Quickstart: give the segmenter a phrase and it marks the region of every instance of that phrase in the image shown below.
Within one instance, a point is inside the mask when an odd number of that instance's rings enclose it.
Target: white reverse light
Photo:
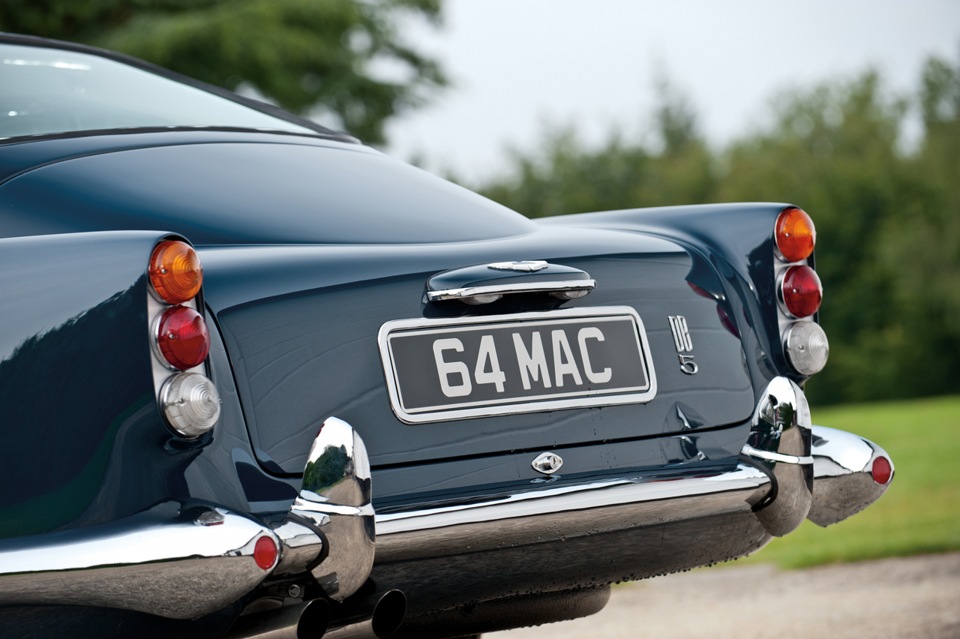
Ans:
[[[826,334],[819,325],[811,321],[794,323],[788,330],[784,339],[785,350],[791,364],[798,373],[808,376],[816,374],[824,368],[829,356],[829,344]]]
[[[198,437],[213,428],[220,415],[220,400],[218,392],[211,380],[198,373],[180,373],[165,380],[160,393],[160,403],[165,417],[172,428],[179,434],[188,438]]]

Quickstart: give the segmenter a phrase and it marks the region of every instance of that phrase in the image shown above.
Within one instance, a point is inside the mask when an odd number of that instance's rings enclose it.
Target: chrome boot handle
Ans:
[[[597,282],[581,269],[538,261],[503,262],[465,267],[442,272],[428,278],[426,297],[429,302],[456,300],[472,305],[488,304],[496,301],[505,295],[531,293],[546,293],[563,300],[577,299],[586,295],[595,288]]]

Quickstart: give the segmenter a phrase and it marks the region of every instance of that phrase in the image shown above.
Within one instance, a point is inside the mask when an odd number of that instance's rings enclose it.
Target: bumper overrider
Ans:
[[[375,516],[371,503],[370,466],[362,440],[349,424],[334,417],[326,420],[310,451],[301,491],[284,522],[272,527],[246,515],[199,503],[167,503],[111,525],[0,542],[0,605],[70,604],[128,609],[176,619],[197,619],[244,598],[264,583],[297,583],[309,572],[328,599],[243,616],[231,637],[319,635],[334,625],[379,623],[365,634],[385,637],[402,622],[406,603],[400,592],[381,589],[405,584],[384,582],[374,566],[374,547],[378,566],[408,565],[431,560],[666,525],[707,517],[732,515],[753,517],[770,537],[785,535],[807,518],[824,527],[861,511],[884,493],[894,475],[889,456],[875,444],[850,433],[813,425],[803,391],[787,378],[776,378],[768,384],[753,415],[751,433],[736,466],[682,476],[633,475],[573,484],[541,483],[487,500],[422,507]],[[377,590],[374,604],[357,605],[366,590]],[[380,589],[362,588],[373,571]],[[704,563],[727,558],[706,556]]]

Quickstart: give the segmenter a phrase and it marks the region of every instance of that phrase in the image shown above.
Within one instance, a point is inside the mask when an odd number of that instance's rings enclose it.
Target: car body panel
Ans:
[[[146,325],[146,283],[140,256],[156,242],[157,233],[106,232],[47,236],[0,240],[0,286],[12,303],[4,310],[0,392],[4,409],[4,441],[8,451],[19,451],[7,457],[6,468],[16,482],[5,482],[0,490],[0,537],[37,533],[84,522],[84,514],[98,499],[98,492],[110,473],[110,454],[120,434],[139,423],[156,423],[149,369],[149,347],[143,338]],[[94,520],[120,515],[124,506],[114,500],[98,504],[103,511]],[[104,358],[121,351],[126,355],[107,366]],[[24,451],[43,451],[39,457]]]
[[[604,440],[637,438],[690,428],[716,427],[747,420],[755,399],[744,368],[730,370],[725,362],[742,360],[739,341],[721,326],[714,303],[694,293],[684,281],[690,270],[690,257],[663,243],[640,267],[636,255],[638,243],[599,232],[596,246],[590,246],[589,233],[578,233],[579,250],[566,234],[548,232],[504,241],[504,249],[488,241],[476,247],[465,244],[456,246],[456,262],[450,260],[450,246],[362,249],[359,256],[348,257],[349,250],[304,249],[298,265],[290,264],[290,272],[300,280],[304,271],[326,272],[325,264],[337,259],[346,273],[374,270],[369,264],[390,264],[393,275],[387,278],[372,277],[356,284],[320,287],[232,307],[217,314],[238,372],[255,447],[287,473],[302,466],[302,442],[290,437],[297,432],[308,438],[310,425],[320,414],[335,414],[354,423],[382,424],[381,428],[365,434],[374,467],[420,461]],[[563,304],[564,309],[627,305],[640,307],[659,383],[657,396],[651,403],[586,410],[481,418],[437,424],[404,425],[390,409],[376,339],[377,332],[386,321],[422,317],[455,320],[478,312],[459,303],[424,304],[424,282],[431,273],[460,263],[532,255],[586,269],[598,280],[598,288],[584,299]],[[698,376],[685,376],[678,367],[668,316],[686,315],[704,364]],[[518,311],[549,313],[557,300],[536,298],[532,300],[497,302],[479,312],[509,315]],[[216,274],[223,251],[203,252],[211,277],[207,303],[217,305]],[[605,260],[554,257],[565,242],[571,255],[577,250],[624,252]],[[685,425],[675,413],[681,404],[688,420]],[[247,251],[253,265],[261,251]],[[275,267],[270,271],[275,281],[283,278]],[[228,276],[224,279],[246,281],[243,277]],[[401,275],[409,262],[411,275]]]
[[[524,299],[524,310],[545,310],[623,304],[639,308],[655,355],[652,365],[663,379],[656,405],[607,410],[599,420],[588,412],[563,417],[560,423],[552,413],[480,419],[456,427],[398,425],[364,434],[376,466],[729,425],[747,419],[755,400],[744,368],[731,370],[724,362],[742,360],[736,337],[721,327],[715,301],[696,294],[685,281],[723,293],[719,277],[701,260],[667,240],[631,233],[534,225],[488,206],[474,210],[476,195],[452,188],[447,205],[433,191],[416,191],[410,176],[420,174],[370,151],[332,142],[293,144],[162,144],[166,134],[151,135],[161,147],[119,150],[50,163],[9,180],[0,189],[4,217],[39,226],[45,220],[70,230],[157,226],[176,228],[197,241],[217,243],[202,252],[207,272],[206,301],[213,308],[231,351],[257,456],[270,469],[297,474],[302,469],[311,430],[321,415],[338,415],[355,423],[382,423],[395,420],[387,408],[373,335],[385,321],[420,317],[460,317],[463,313],[517,312],[509,299],[484,309],[465,309],[461,303],[423,304],[424,283],[434,273],[474,263],[543,258],[587,270],[599,287],[583,300]],[[393,176],[389,184],[370,185],[374,192],[396,193],[398,183],[415,192],[430,192],[432,209],[418,208],[418,200],[370,201],[362,212],[349,203],[344,174],[363,175],[371,169],[349,163],[361,157]],[[684,376],[674,362],[669,316],[685,316],[701,358],[709,358],[696,376]],[[359,228],[350,221],[392,206],[404,232],[427,240],[410,245],[396,227],[378,219]],[[286,230],[274,224],[252,193],[269,187],[276,194],[270,205],[287,213],[292,210]],[[411,209],[425,217],[451,220],[448,227],[410,223]],[[167,176],[156,185],[124,174],[129,169]],[[321,341],[329,344],[317,358],[307,355]],[[211,211],[220,211],[236,223],[219,223]],[[679,388],[686,425],[676,415]],[[511,224],[490,221],[488,207]],[[302,215],[321,219],[308,227],[298,221]],[[107,188],[107,181],[119,180],[125,188]],[[213,163],[219,168],[211,175],[201,169]],[[473,230],[464,221],[486,220]],[[545,441],[540,434],[549,426],[553,434]],[[315,210],[315,201],[326,201],[323,212]],[[276,248],[297,238],[297,247]],[[312,391],[320,386],[332,391],[324,395]],[[329,239],[322,247],[312,233]],[[291,327],[289,316],[305,319]],[[608,255],[603,261],[581,255]]]
[[[189,144],[165,143],[179,138],[158,132],[144,135],[152,146],[105,149],[79,157],[56,160],[16,175],[3,183],[3,203],[7,216],[53,219],[58,227],[75,231],[143,228],[149,224],[162,229],[177,228],[197,244],[278,244],[411,243],[482,240],[532,230],[534,225],[509,210],[433,176],[358,145],[281,136],[250,143],[238,140],[217,142],[200,135]],[[357,226],[356,219],[368,219],[369,225]],[[265,189],[272,194],[266,202],[262,198]],[[144,180],[142,175],[153,175],[161,179]],[[339,153],[323,153],[336,147]]]

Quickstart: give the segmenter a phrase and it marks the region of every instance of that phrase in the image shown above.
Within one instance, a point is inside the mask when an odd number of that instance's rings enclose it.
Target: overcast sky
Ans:
[[[443,62],[454,84],[430,105],[395,121],[388,131],[390,153],[404,160],[420,155],[428,169],[442,172],[449,167],[472,183],[498,173],[510,145],[530,152],[542,138],[545,121],[557,125],[575,122],[586,140],[601,141],[615,124],[635,134],[648,130],[657,74],[663,74],[689,99],[709,140],[718,146],[749,130],[770,113],[769,104],[774,95],[793,86],[810,86],[825,79],[850,77],[871,67],[882,71],[889,87],[905,91],[915,88],[924,60],[933,53],[957,63],[960,58],[960,0],[806,0],[788,3],[775,0],[673,0],[655,3],[642,0],[445,0],[445,25],[438,31],[415,29],[412,39]]]

